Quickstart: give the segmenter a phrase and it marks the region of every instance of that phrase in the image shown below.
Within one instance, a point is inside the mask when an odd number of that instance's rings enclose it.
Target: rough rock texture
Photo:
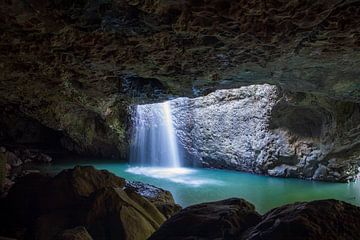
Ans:
[[[259,83],[273,83],[295,92],[309,92],[351,102],[360,102],[360,32],[360,2],[356,0],[284,1],[253,1],[207,0],[201,1],[105,0],[86,0],[73,2],[62,0],[26,0],[22,1],[6,0],[0,2],[0,105],[6,106],[13,105],[23,114],[39,123],[60,133],[65,148],[83,154],[105,156],[125,156],[127,152],[126,129],[127,107],[130,102],[147,102],[159,97],[166,97],[173,94],[190,96],[204,94],[214,89],[234,87]]]
[[[75,227],[77,228],[69,229],[68,229],[64,231],[57,237],[56,236],[56,240],[93,240],[93,239],[87,231],[85,227]]]
[[[356,177],[360,163],[360,105],[349,102],[342,102],[309,94],[297,94],[284,92],[272,85],[254,85],[230,90],[219,90],[206,96],[192,99],[186,98],[180,98],[171,101],[173,116],[179,140],[185,151],[185,156],[192,162],[199,165],[210,167],[235,169],[243,171],[286,177],[296,177],[310,179],[333,181],[346,181]]]
[[[21,148],[17,147],[10,150],[0,145],[0,195],[6,195],[7,191],[11,188],[16,178],[39,170],[32,170],[22,168],[28,163],[49,163],[53,160],[48,154],[43,153],[37,149],[33,149]]]
[[[158,231],[153,234],[148,240],[156,240],[189,239],[233,239],[238,236],[244,231],[250,227],[256,225],[261,219],[260,215],[255,211],[255,207],[250,203],[242,199],[237,199],[228,199],[216,202],[204,203],[188,207],[184,209],[165,222]]]
[[[128,189],[130,189],[134,191],[144,197],[156,206],[161,213],[167,218],[169,218],[180,210],[181,210],[181,206],[175,203],[175,202],[172,195],[169,191],[147,184],[146,184],[139,182],[127,182],[126,187]]]
[[[273,209],[261,217],[254,209],[254,206],[242,199],[229,199],[220,201],[195,205],[184,209],[165,222],[148,240],[186,239],[219,240],[233,240],[237,239],[250,240],[270,240],[274,239],[281,240],[287,240],[291,239],[298,240],[351,240],[360,238],[360,234],[357,230],[360,226],[360,208],[341,201],[333,200],[322,200],[305,203],[297,203],[285,205],[281,207]]]
[[[4,153],[0,151],[0,193],[4,190],[6,177],[7,170],[6,167],[6,159]]]
[[[76,167],[73,169],[65,170],[53,177],[36,174],[30,174],[18,180],[9,192],[7,197],[1,200],[0,206],[2,214],[0,229],[0,235],[12,237],[19,239],[58,239],[67,239],[66,235],[87,237],[86,230],[93,239],[120,239],[143,240],[150,236],[166,219],[154,204],[130,188],[125,187],[126,181],[104,170],[100,171],[90,167]],[[80,229],[67,230],[83,225],[86,229]]]
[[[246,233],[242,239],[251,240],[272,239],[285,240],[289,239],[300,240],[336,240],[359,239],[360,234],[357,230],[360,225],[360,208],[341,201],[333,200],[320,200],[307,203],[298,203],[286,205],[272,210],[263,216],[261,222]]]

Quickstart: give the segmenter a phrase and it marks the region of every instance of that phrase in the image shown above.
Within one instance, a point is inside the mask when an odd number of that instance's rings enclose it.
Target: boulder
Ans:
[[[49,181],[49,187],[43,192],[46,196],[47,200],[53,200],[48,202],[49,204],[48,208],[59,208],[68,206],[72,206],[80,201],[85,198],[89,196],[96,191],[106,187],[117,187],[121,188],[125,186],[125,179],[118,177],[106,170],[97,170],[91,166],[77,166],[72,169],[68,169],[61,172]],[[57,190],[62,188],[62,191]]]
[[[319,200],[306,203],[300,203],[290,204],[274,209],[267,213],[262,217],[261,222],[252,228],[243,235],[242,239],[251,240],[273,239],[282,240],[286,240],[290,239],[295,240],[335,240],[360,239],[360,232],[358,231],[360,227],[360,208],[344,202],[336,200]]]
[[[105,170],[97,170],[93,167],[86,166],[82,167],[78,166],[72,169],[64,170],[54,177],[46,176],[36,173],[31,173],[19,179],[9,192],[8,196],[3,201],[4,217],[0,222],[0,235],[13,237],[46,240],[61,236],[66,229],[71,229],[77,226],[84,226],[94,239],[121,239],[142,240],[150,236],[166,219],[154,204],[131,188],[125,187],[125,180]],[[167,199],[173,199],[170,193],[164,190],[152,187],[151,191],[163,192],[168,194]],[[171,203],[164,197],[158,197],[159,205],[162,198],[165,204]]]
[[[237,199],[233,198],[215,202],[206,203],[195,205],[185,208],[165,222],[148,240],[163,240],[198,239],[207,240],[211,239],[224,240],[238,239],[247,240],[290,240],[345,240],[360,239],[360,234],[358,230],[360,226],[360,207],[355,206],[338,200],[320,200],[309,202],[303,202],[285,205],[274,209],[261,216],[255,211],[253,205],[242,199]]]
[[[131,192],[126,192],[119,188],[106,188],[97,192],[95,195],[86,217],[86,225],[88,228],[91,235],[96,239],[112,240],[119,239],[139,240],[146,239],[165,221],[165,217],[160,213],[154,205],[133,191]]]
[[[181,210],[181,206],[175,203],[175,202],[172,195],[169,191],[147,184],[140,182],[127,182],[126,187],[128,189],[130,189],[136,192],[154,204],[163,215],[167,218],[169,218],[176,213]]]
[[[155,232],[148,240],[160,240],[183,239],[233,239],[240,235],[244,231],[250,227],[255,225],[260,221],[261,217],[255,210],[255,207],[250,203],[242,199],[233,198],[215,202],[204,203],[187,207],[176,214],[164,223],[157,232]]]

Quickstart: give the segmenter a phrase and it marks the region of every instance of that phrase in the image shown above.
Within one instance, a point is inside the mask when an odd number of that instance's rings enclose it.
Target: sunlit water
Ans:
[[[65,168],[70,168],[76,165],[92,165],[99,169],[106,169],[128,180],[139,181],[157,186],[165,189],[171,191],[177,203],[183,206],[183,207],[198,203],[223,199],[233,197],[238,197],[243,198],[253,203],[259,212],[263,213],[275,207],[291,202],[331,198],[342,200],[356,205],[360,205],[360,182],[346,183],[332,183],[308,181],[296,179],[277,178],[250,174],[233,171],[209,169],[177,168],[137,167],[122,163],[108,163],[100,162],[94,163],[78,162],[56,164],[49,166],[44,170],[55,173]]]

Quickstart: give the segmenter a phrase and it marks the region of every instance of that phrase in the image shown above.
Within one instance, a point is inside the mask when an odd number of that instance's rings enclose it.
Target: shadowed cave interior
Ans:
[[[85,240],[238,239],[248,240],[267,239],[359,239],[360,215],[360,2],[356,0],[298,1],[240,1],[224,0],[182,1],[124,0],[87,0],[75,1],[53,0],[7,0],[0,3],[0,198],[0,239]]]

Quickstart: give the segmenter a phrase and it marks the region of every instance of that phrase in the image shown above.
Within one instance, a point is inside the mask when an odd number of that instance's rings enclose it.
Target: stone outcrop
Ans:
[[[45,176],[40,174],[30,174],[18,180],[9,192],[6,198],[1,200],[0,204],[2,215],[0,231],[0,235],[22,239],[85,239],[121,239],[143,240],[148,237],[165,221],[168,216],[164,216],[153,203],[126,185],[126,181],[104,170],[96,170],[92,167],[75,167],[74,169],[64,170],[54,177]],[[151,191],[161,193],[166,191],[152,187]],[[163,196],[157,197],[159,204]],[[169,200],[163,203],[170,205]],[[74,228],[82,225],[82,228]],[[168,199],[172,199],[171,194]]]
[[[294,177],[319,180],[334,181],[348,181],[356,177],[360,163],[360,105],[349,102],[341,102],[324,97],[308,94],[301,94],[289,93],[270,85],[255,85],[231,90],[219,90],[206,96],[191,99],[187,98],[179,98],[171,101],[171,105],[178,138],[183,148],[185,157],[192,164],[209,167],[235,169],[243,171],[282,177]]]
[[[156,206],[161,213],[167,218],[171,217],[173,215],[181,209],[180,205],[176,204],[171,193],[169,191],[147,184],[145,184],[141,182],[127,182],[126,184],[126,188],[136,192],[137,193],[144,197]]]
[[[20,147],[6,148],[0,145],[0,194],[6,194],[7,192],[13,184],[16,178],[33,172],[37,172],[38,170],[23,169],[23,167],[30,163],[36,163],[38,164],[49,163],[53,160],[50,156],[42,152],[38,149],[31,149]]]
[[[251,204],[241,199],[228,199],[221,201],[195,205],[184,209],[165,222],[149,239],[154,240],[189,239],[206,239],[229,240],[233,239],[254,240],[273,239],[286,240],[291,239],[298,240],[338,240],[359,239],[360,236],[357,230],[360,226],[359,215],[360,217],[360,208],[341,201],[333,200],[322,200],[305,203],[295,203],[276,208],[261,216],[256,212]]]
[[[272,210],[263,216],[261,222],[244,234],[242,238],[248,240],[273,239],[285,240],[288,239],[300,240],[324,239],[328,240],[349,239],[360,239],[360,233],[356,229],[360,226],[360,222],[358,217],[360,213],[360,208],[341,201],[333,200],[320,200],[307,203],[298,203],[286,205]]]
[[[216,202],[204,203],[188,207],[184,209],[165,222],[158,231],[153,234],[148,240],[155,240],[166,239],[170,240],[175,239],[232,239],[236,236],[240,236],[245,230],[252,226],[257,224],[260,220],[260,215],[255,211],[255,207],[247,201],[240,199],[229,199]]]
[[[126,137],[127,108],[130,103],[143,103],[173,96],[200,96],[217,89],[238,87],[251,84],[270,83],[295,92],[305,92],[351,102],[359,102],[360,51],[359,30],[359,0],[285,1],[233,1],[223,0],[191,1],[167,1],[135,0],[105,1],[86,0],[73,3],[64,0],[22,1],[7,0],[0,3],[0,53],[1,65],[0,98],[1,112],[9,112],[2,109],[12,106],[23,116],[59,134],[62,146],[69,150],[85,155],[94,155],[106,157],[126,157],[128,144]]]

